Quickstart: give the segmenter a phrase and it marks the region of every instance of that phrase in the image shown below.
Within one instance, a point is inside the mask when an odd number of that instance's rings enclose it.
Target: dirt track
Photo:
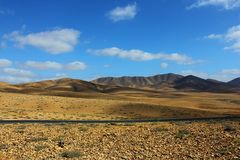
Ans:
[[[25,123],[23,124],[29,123],[33,123],[46,124],[50,123],[54,124],[69,123],[78,123],[87,124],[91,124],[96,123],[94,124],[111,123],[145,123],[164,122],[174,122],[187,121],[192,122],[199,121],[224,120],[240,120],[240,116],[233,116],[235,117],[230,116],[228,117],[215,117],[197,118],[171,118],[153,119],[143,119],[125,120],[0,120],[0,124],[12,124]]]

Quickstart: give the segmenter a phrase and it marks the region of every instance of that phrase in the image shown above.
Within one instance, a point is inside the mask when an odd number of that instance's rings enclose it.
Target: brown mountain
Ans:
[[[236,86],[240,87],[240,76],[239,78],[233,79],[233,80],[228,82],[228,84],[235,86]]]
[[[131,88],[112,86],[97,84],[90,82],[77,79],[64,78],[62,79],[52,80],[48,80],[28,83],[15,85],[7,84],[3,83],[2,87],[0,82],[0,91],[10,92],[21,93],[34,94],[55,95],[63,96],[76,97],[82,97],[86,96],[91,97],[91,94],[93,97],[97,95],[101,97],[101,94],[111,92],[122,90],[132,90]]]
[[[149,88],[158,89],[165,86],[169,87],[173,85],[176,81],[181,79],[183,76],[175,74],[170,73],[168,74],[164,74],[146,77],[138,76],[131,77],[127,76],[121,77],[107,77],[99,78],[95,80],[92,81],[93,83],[105,85],[118,86],[124,87],[139,88],[144,87]]]
[[[240,90],[240,86],[239,86],[235,84],[239,84],[239,79],[234,80],[236,81],[231,82],[232,84],[219,81],[211,79],[207,79],[207,80],[191,75],[187,76],[183,76],[175,74],[169,73],[171,74],[163,74],[154,76],[146,77],[106,77],[97,79],[91,82],[98,84],[107,85],[111,85],[124,87],[143,88],[160,89],[173,88],[177,90],[192,91],[197,91],[216,92],[239,92]]]
[[[227,83],[222,82],[210,79],[206,80],[192,75],[188,76],[183,76],[175,74],[169,73],[171,74],[162,74],[153,76],[145,77],[137,76],[139,77],[106,77],[97,79],[90,82],[77,79],[73,79],[67,78],[55,80],[48,80],[44,81],[13,85],[6,83],[0,83],[0,91],[7,92],[27,93],[34,94],[38,94],[64,95],[76,96],[76,94],[85,94],[94,93],[98,94],[107,93],[113,92],[121,90],[143,90],[147,89],[156,90],[168,90],[191,91],[195,91],[218,92],[240,92],[240,78],[235,79]]]
[[[103,89],[104,87],[100,85],[95,84],[90,82],[85,81],[76,79],[65,78],[63,79],[53,80],[49,80],[24,84],[16,85],[26,91],[27,90],[52,90],[67,91],[78,92],[95,91],[99,91]]]
[[[179,90],[189,90],[213,92],[232,92],[239,91],[239,88],[238,90],[233,86],[226,83],[215,80],[209,79],[206,80],[192,75],[190,75],[185,77],[184,77],[176,82],[174,87]]]
[[[0,82],[0,91],[7,91],[5,92],[17,91],[21,89],[17,86],[2,82]]]

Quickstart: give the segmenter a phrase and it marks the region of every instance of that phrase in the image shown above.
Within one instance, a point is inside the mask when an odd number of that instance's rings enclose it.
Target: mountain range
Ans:
[[[187,91],[196,91],[217,92],[239,92],[240,90],[240,78],[237,78],[231,81],[227,82],[223,82],[212,79],[203,79],[192,75],[184,76],[176,74],[170,73],[168,74],[162,74],[153,76],[145,77],[140,77],[142,76],[136,77],[105,77],[94,80],[92,82],[96,84],[118,86],[136,88],[162,89],[170,88],[171,89]]]
[[[203,79],[192,75],[184,76],[176,74],[171,73],[167,74],[161,74],[153,76],[145,77],[141,76],[137,76],[111,77],[104,77],[96,79],[92,81],[82,81],[84,80],[66,78],[55,80],[48,80],[37,82],[28,83],[15,85],[1,82],[0,85],[0,91],[7,92],[32,93],[43,93],[47,92],[60,93],[68,92],[75,93],[87,93],[91,92],[100,93],[105,93],[114,91],[119,90],[128,90],[132,89],[139,90],[153,90],[162,91],[166,90],[181,91],[186,91],[209,92],[240,92],[240,78],[237,78],[231,81],[227,82],[223,82],[211,79]]]

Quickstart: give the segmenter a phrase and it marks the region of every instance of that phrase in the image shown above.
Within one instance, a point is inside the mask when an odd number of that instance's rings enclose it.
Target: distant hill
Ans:
[[[192,75],[186,76],[175,74],[169,73],[171,74],[163,74],[147,77],[105,77],[94,80],[92,82],[97,84],[108,85],[112,85],[124,87],[145,88],[158,89],[165,88],[163,89],[169,88],[173,88],[177,90],[192,91],[196,91],[217,92],[239,92],[240,90],[240,82],[239,84],[240,78],[236,79],[228,83],[223,82],[212,79],[208,79],[206,80]]]
[[[48,80],[37,82],[14,85],[9,84],[0,82],[0,91],[5,92],[12,92],[23,93],[38,94],[65,95],[69,94],[71,95],[77,93],[86,94],[90,93],[102,94],[114,92],[119,91],[139,90],[144,91],[144,90],[163,91],[167,90],[186,91],[223,92],[240,92],[240,78],[235,79],[227,83],[211,79],[206,80],[192,75],[186,76],[170,73],[168,74],[161,74],[153,76],[145,77],[141,76],[137,76],[129,77],[131,76],[119,77],[107,77],[99,78],[90,82],[77,79],[73,79],[67,78],[55,80]]]
[[[103,87],[100,85],[95,84],[90,82],[85,81],[76,79],[65,78],[63,79],[53,80],[49,80],[37,82],[22,84],[16,86],[18,86],[24,90],[52,90],[69,91],[77,92],[96,91],[101,90]]]
[[[0,82],[0,91],[10,92],[13,91],[20,91],[18,90],[22,89],[17,86],[2,82]]]
[[[190,90],[199,91],[216,92],[231,92],[240,91],[240,90],[235,88],[235,86],[230,85],[226,83],[215,80],[209,79],[206,80],[192,75],[190,75],[185,77],[184,77],[176,82],[174,87],[179,90]]]
[[[228,84],[235,86],[236,86],[240,87],[240,77],[238,78],[237,78],[233,80],[228,82]]]
[[[131,77],[127,76],[121,77],[107,77],[99,78],[97,79],[92,81],[93,83],[105,85],[119,86],[126,87],[138,88],[143,87],[158,89],[162,87],[160,86],[172,86],[176,81],[181,79],[183,76],[175,74],[170,73],[168,74],[164,74],[146,77],[138,76]]]

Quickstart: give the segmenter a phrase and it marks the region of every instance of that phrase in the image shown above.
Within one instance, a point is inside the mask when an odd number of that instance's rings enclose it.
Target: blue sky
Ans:
[[[83,1],[75,0],[43,0],[39,1],[25,0],[0,0],[0,81],[16,83],[68,77],[89,80],[104,76],[146,76],[167,73],[177,73],[185,75],[192,74],[205,78],[211,78],[226,81],[240,76],[240,0],[150,0],[146,1],[140,0],[108,0],[104,1],[94,0]]]

